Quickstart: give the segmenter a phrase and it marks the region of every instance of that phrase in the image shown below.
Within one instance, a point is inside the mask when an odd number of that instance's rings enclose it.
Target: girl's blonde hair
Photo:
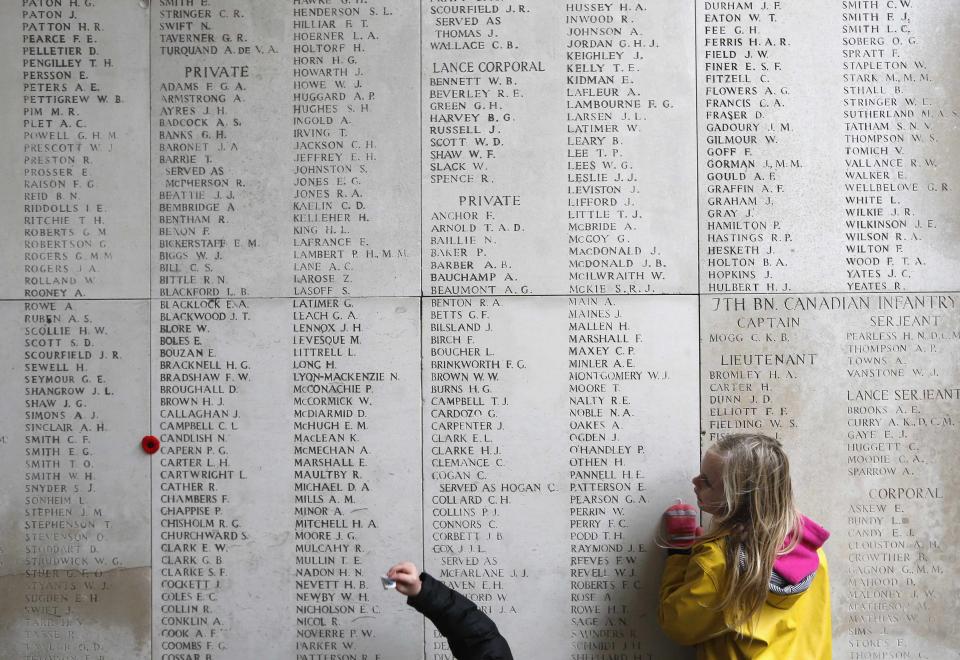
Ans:
[[[763,434],[732,434],[724,437],[707,450],[723,459],[722,478],[725,501],[721,511],[714,515],[708,539],[725,536],[726,576],[719,607],[725,612],[728,625],[735,629],[745,624],[749,627],[759,613],[768,595],[768,586],[774,562],[778,555],[791,552],[801,537],[802,522],[794,503],[788,459],[780,442]]]

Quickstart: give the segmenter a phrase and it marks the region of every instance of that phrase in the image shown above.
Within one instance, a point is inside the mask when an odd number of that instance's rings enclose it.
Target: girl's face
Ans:
[[[723,459],[714,452],[708,451],[704,455],[701,462],[700,473],[691,480],[693,484],[698,504],[701,510],[712,515],[717,515],[724,509],[725,503],[724,490],[722,481]]]

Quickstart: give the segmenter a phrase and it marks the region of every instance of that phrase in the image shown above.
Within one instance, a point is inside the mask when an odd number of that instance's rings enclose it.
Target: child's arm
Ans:
[[[700,544],[687,554],[672,554],[668,556],[661,583],[660,594],[659,621],[662,629],[676,642],[683,645],[694,645],[728,631],[722,612],[717,607],[720,597],[717,579],[706,567],[715,565],[718,553],[722,562],[722,550],[713,544]]]
[[[498,630],[494,622],[469,599],[425,573],[417,575],[415,566],[408,561],[392,567],[387,574],[388,578],[395,580],[399,592],[408,596],[408,603],[432,621],[442,635],[447,638],[451,651],[456,658],[483,658],[489,660],[513,660],[509,646]]]

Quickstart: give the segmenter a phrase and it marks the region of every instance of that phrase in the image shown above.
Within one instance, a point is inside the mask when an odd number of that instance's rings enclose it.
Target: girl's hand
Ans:
[[[679,548],[687,548],[694,544],[699,536],[703,535],[703,529],[697,524],[699,515],[694,507],[678,501],[678,503],[668,508],[661,517],[661,528],[665,543],[668,547]]]

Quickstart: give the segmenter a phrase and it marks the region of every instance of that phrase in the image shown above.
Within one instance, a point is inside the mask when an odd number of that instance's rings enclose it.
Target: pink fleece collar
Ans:
[[[802,526],[801,539],[791,552],[777,558],[773,566],[774,570],[792,584],[796,584],[817,570],[819,563],[817,549],[821,547],[829,537],[830,533],[815,522],[805,516],[801,515]]]

